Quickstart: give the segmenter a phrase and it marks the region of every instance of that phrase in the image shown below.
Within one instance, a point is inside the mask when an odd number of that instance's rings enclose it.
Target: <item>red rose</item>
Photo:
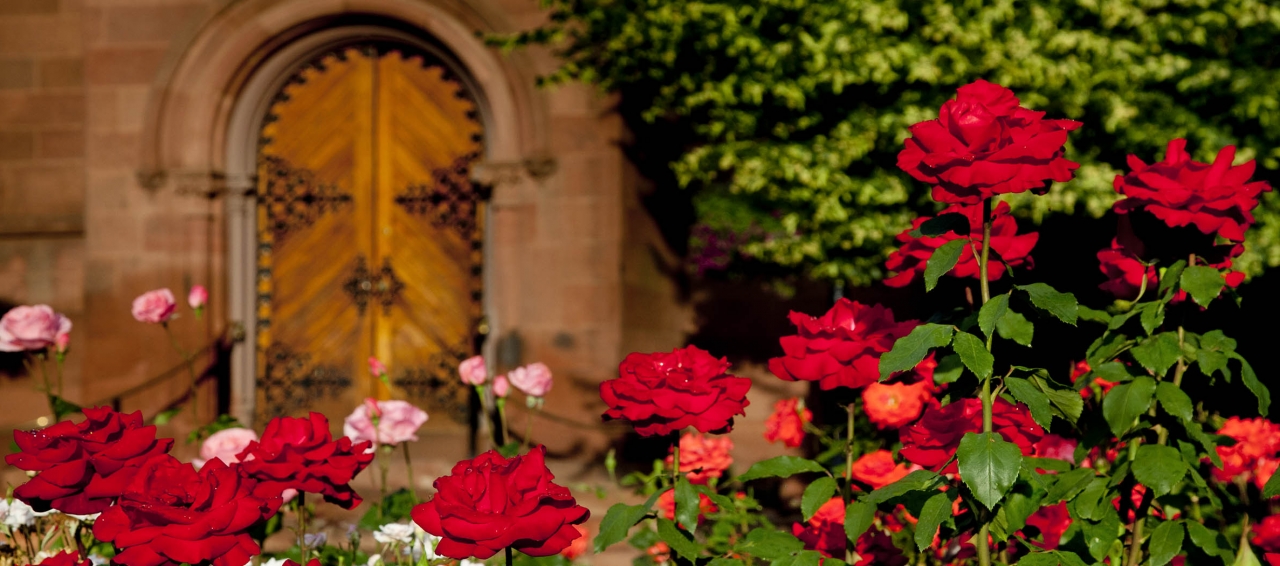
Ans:
[[[863,455],[854,462],[850,469],[852,478],[868,485],[873,489],[877,489],[895,482],[907,475],[910,471],[905,465],[894,462],[892,453],[886,450],[878,450],[871,453]]]
[[[14,431],[14,440],[20,451],[6,456],[5,461],[18,469],[38,473],[14,491],[14,496],[38,511],[53,509],[72,514],[91,514],[103,511],[118,497],[142,463],[152,456],[166,453],[173,447],[173,439],[156,439],[156,426],[144,426],[141,412],[123,414],[104,407],[83,409],[86,419],[79,424],[64,420],[40,431]]]
[[[859,538],[855,546],[855,550],[860,559],[855,566],[905,566],[909,561],[900,548],[896,546],[890,536],[878,530],[870,529]]]
[[[786,381],[817,381],[821,390],[829,390],[839,387],[860,388],[879,380],[879,357],[890,350],[897,339],[906,335],[917,325],[917,321],[895,322],[892,311],[880,305],[867,305],[841,298],[823,317],[816,318],[797,312],[790,312],[790,320],[797,328],[799,334],[780,338],[784,356],[770,359],[769,368],[774,375]]]
[[[822,505],[806,523],[794,523],[792,528],[793,534],[803,542],[807,550],[815,550],[827,557],[844,557],[846,536],[843,526],[845,515],[845,506],[841,497],[834,497]]]
[[[811,410],[797,406],[800,400],[793,398],[780,400],[775,404],[774,411],[766,420],[766,429],[764,435],[767,441],[772,442],[782,441],[785,446],[792,448],[800,446],[804,437],[804,424],[812,421],[813,416]]]
[[[980,432],[982,428],[982,402],[978,399],[967,398],[958,400],[941,407],[929,407],[917,422],[899,430],[903,447],[898,454],[909,461],[928,469],[934,470],[949,460],[966,432]],[[993,429],[1007,441],[1015,443],[1025,456],[1031,454],[1035,443],[1041,440],[1045,432],[1031,417],[1028,408],[1022,404],[1014,405],[997,396],[993,403]],[[958,467],[953,461],[939,473],[954,473]]]
[[[1265,518],[1259,523],[1253,525],[1252,529],[1254,534],[1251,540],[1252,544],[1266,552],[1280,552],[1280,515],[1272,515]]]
[[[60,553],[50,556],[39,563],[39,566],[92,566],[93,562],[88,559],[82,559],[77,551],[65,551]]]
[[[527,454],[506,459],[494,450],[457,463],[449,475],[437,479],[433,484],[436,491],[434,498],[413,508],[412,519],[428,533],[442,538],[436,549],[437,554],[457,559],[474,558],[487,559],[508,546],[531,556],[552,556],[562,551],[581,535],[574,525],[584,523],[589,517],[589,510],[577,504],[568,489],[552,482],[554,477],[545,465],[545,447],[537,446]]]
[[[609,408],[604,414],[604,419],[628,419],[641,436],[664,435],[691,426],[702,432],[724,433],[731,429],[735,415],[745,415],[744,408],[750,404],[745,396],[751,385],[750,379],[728,375],[729,364],[722,358],[717,358],[692,345],[669,353],[629,354],[619,366],[619,377],[600,383],[600,395]]]
[[[1053,434],[1045,434],[1042,439],[1034,444],[1034,457],[1043,458],[1056,459],[1075,464],[1074,454],[1078,445],[1078,441],[1066,438]]]
[[[1026,519],[1026,525],[1036,527],[1040,531],[1043,542],[1038,543],[1034,541],[1031,543],[1047,550],[1057,549],[1062,536],[1071,525],[1072,520],[1068,511],[1066,502],[1057,503],[1059,504],[1042,507]]]
[[[362,499],[349,485],[353,478],[369,465],[374,457],[369,440],[355,445],[345,436],[333,441],[328,420],[323,414],[311,412],[308,418],[278,417],[268,423],[260,440],[252,442],[238,456],[242,473],[256,480],[255,495],[262,498],[279,497],[286,489],[323,494],[326,500],[347,509],[352,509],[361,503]]]
[[[911,134],[898,156],[898,166],[916,179],[933,184],[932,197],[938,202],[974,204],[998,194],[1046,191],[1046,181],[1069,182],[1078,164],[1063,158],[1063,146],[1067,140],[1067,132],[1080,127],[1082,123],[1070,120],[1043,120],[1044,113],[1022,108],[1012,90],[980,79],[958,89],[956,99],[946,101],[940,109],[939,118],[918,123],[910,127]]]
[[[1123,243],[1117,238],[1112,241],[1110,248],[1097,252],[1101,272],[1107,277],[1107,281],[1099,285],[1101,289],[1110,293],[1120,300],[1134,300],[1143,288],[1143,280],[1145,275],[1145,289],[1154,290],[1158,284],[1158,274],[1154,265],[1144,265],[1140,260],[1142,253],[1141,242],[1135,238],[1131,240],[1137,247]]]
[[[1264,558],[1268,566],[1280,566],[1280,553],[1265,553]]]
[[[1280,426],[1264,418],[1246,418],[1230,417],[1218,431],[1218,434],[1231,438],[1237,442],[1231,446],[1217,446],[1216,450],[1223,463],[1223,468],[1211,467],[1211,474],[1219,481],[1229,482],[1238,476],[1250,477],[1258,466],[1260,460],[1274,458],[1280,450]]]
[[[731,454],[734,444],[729,437],[717,437],[692,432],[683,434],[679,440],[680,456],[680,471],[686,475],[690,484],[705,485],[713,478],[720,478],[733,462]],[[670,455],[665,459],[668,466],[674,465],[674,455]]]
[[[880,428],[899,428],[917,419],[927,404],[934,403],[932,395],[932,379],[908,383],[872,383],[863,390],[864,410],[869,420]]]
[[[1034,232],[1017,235],[1017,222],[1009,213],[1009,204],[1002,202],[993,210],[991,237],[992,254],[987,278],[991,281],[999,280],[1006,270],[1006,266],[1017,267],[1025,263],[1030,267],[1034,265],[1030,253],[1038,241],[1039,234]],[[887,286],[902,287],[911,283],[918,274],[922,275],[930,258],[936,249],[953,240],[966,238],[951,232],[935,237],[913,237],[910,232],[920,227],[929,217],[921,217],[914,221],[912,226],[895,237],[903,245],[886,259],[886,268],[897,274],[883,280]],[[953,205],[939,214],[958,213],[968,217],[970,225],[969,239],[973,244],[964,247],[956,264],[949,274],[959,278],[979,278],[980,266],[974,253],[981,250],[983,227],[981,205]]]
[[[242,566],[261,550],[247,531],[255,524],[274,515],[283,501],[278,497],[263,499],[252,495],[253,480],[244,477],[220,460],[210,460],[199,470],[168,455],[160,455],[147,460],[124,491],[117,504],[104,511],[95,522],[93,532],[97,539],[113,543],[118,551],[112,563],[133,566],[172,566],[210,562],[215,566]]]
[[[1121,215],[1137,209],[1144,209],[1171,227],[1194,226],[1204,234],[1220,236],[1234,243],[1243,242],[1245,230],[1255,221],[1250,211],[1257,206],[1260,193],[1272,189],[1266,181],[1249,182],[1257,165],[1253,160],[1238,166],[1231,166],[1235,153],[1234,145],[1220,150],[1212,164],[1193,162],[1185,149],[1186,139],[1176,139],[1169,142],[1164,161],[1148,165],[1135,155],[1128,156],[1131,173],[1116,176],[1114,190],[1128,197],[1117,202],[1113,208]]]

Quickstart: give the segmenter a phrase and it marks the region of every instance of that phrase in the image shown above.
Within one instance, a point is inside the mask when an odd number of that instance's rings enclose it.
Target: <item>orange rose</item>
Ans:
[[[802,443],[804,436],[804,424],[812,421],[813,416],[811,411],[806,408],[801,407],[798,398],[779,400],[775,405],[774,411],[766,420],[765,438],[770,442],[782,441],[786,447],[796,448]]]
[[[680,440],[680,471],[687,474],[688,480],[694,484],[705,485],[711,478],[720,478],[733,462],[730,452],[734,446],[732,440],[727,437],[718,437],[691,432],[683,435]],[[666,459],[667,466],[674,465],[674,457],[669,455]]]
[[[870,421],[881,428],[899,428],[917,419],[920,415],[926,403],[931,399],[928,382],[923,381],[913,384],[898,383],[894,384],[880,383],[872,383],[863,390],[864,409]]]
[[[570,561],[574,560],[586,552],[588,540],[589,539],[587,530],[582,525],[572,525],[581,535],[571,543],[571,544],[560,551],[560,555]]]
[[[675,520],[675,509],[676,505],[674,497],[674,490],[670,489],[659,496],[656,502],[657,508],[661,513],[661,516],[669,520]],[[700,522],[707,513],[717,512],[718,508],[706,494],[699,493],[699,510],[698,521]]]
[[[854,462],[850,470],[853,478],[876,489],[892,483],[906,476],[910,471],[905,464],[896,464],[891,453],[885,450],[879,450],[864,455]]]

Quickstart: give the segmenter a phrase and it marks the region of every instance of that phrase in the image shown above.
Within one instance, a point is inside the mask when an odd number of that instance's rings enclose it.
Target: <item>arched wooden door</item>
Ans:
[[[358,46],[329,53],[301,69],[278,94],[261,132],[258,190],[258,316],[257,339],[258,419],[322,410],[336,424],[366,397],[407,399],[430,413],[429,429],[462,429],[468,421],[470,392],[456,378],[457,362],[472,354],[481,311],[481,241],[484,191],[468,182],[469,166],[480,156],[482,137],[476,103],[456,78],[430,56],[387,46]],[[388,384],[371,377],[366,359],[374,355],[390,368]]]

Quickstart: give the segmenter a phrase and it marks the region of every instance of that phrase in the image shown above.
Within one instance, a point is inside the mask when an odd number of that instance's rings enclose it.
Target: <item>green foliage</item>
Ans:
[[[807,486],[802,496],[801,505],[802,516],[806,521],[810,519],[818,509],[822,505],[828,502],[836,492],[838,487],[834,478],[827,476],[819,478]]]
[[[780,456],[755,463],[742,475],[738,479],[743,482],[768,477],[786,477],[805,472],[825,472],[825,468],[818,463],[804,458],[789,456]]]
[[[957,452],[959,470],[962,478],[978,500],[989,509],[994,509],[996,505],[1004,496],[1018,476],[1023,456],[1018,446],[1005,440],[997,433],[966,433],[960,442]]]
[[[962,85],[982,77],[1014,89],[1027,107],[1085,123],[1070,139],[1066,156],[1081,163],[1074,182],[1054,185],[1042,198],[1026,194],[1010,199],[1018,214],[1039,220],[1050,214],[1082,210],[1100,216],[1116,198],[1110,183],[1130,152],[1151,163],[1173,137],[1187,137],[1197,160],[1206,161],[1223,145],[1238,144],[1241,159],[1258,158],[1263,169],[1280,169],[1280,106],[1273,95],[1280,78],[1273,47],[1280,42],[1280,6],[1256,0],[1181,2],[1043,0],[1037,3],[867,0],[545,0],[551,24],[492,42],[507,47],[548,43],[561,58],[561,66],[544,79],[550,83],[578,80],[624,95],[629,119],[678,131],[681,147],[663,161],[680,185],[698,189],[698,219],[716,230],[755,234],[738,244],[742,255],[779,266],[804,269],[813,277],[864,283],[883,277],[883,252],[919,212],[932,212],[927,185],[911,181],[894,166],[909,124],[935,117],[936,109]],[[1280,263],[1280,193],[1265,194],[1240,267],[1251,273]]]
[[[906,336],[896,341],[892,349],[880,358],[880,372],[882,381],[895,373],[913,368],[923,360],[932,349],[943,347],[949,344],[955,331],[951,326],[936,324],[923,324],[916,327]]]
[[[409,520],[411,510],[418,502],[415,494],[404,488],[402,488],[386,495],[380,502],[375,502],[372,507],[362,516],[359,522],[359,527],[368,530],[376,530],[383,525]]]
[[[957,239],[946,243],[935,250],[927,262],[923,276],[925,283],[926,291],[932,291],[941,277],[953,269],[961,255],[971,242],[966,239]]]

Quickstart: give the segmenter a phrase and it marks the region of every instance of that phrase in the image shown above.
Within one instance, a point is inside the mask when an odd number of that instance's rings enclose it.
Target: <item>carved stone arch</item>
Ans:
[[[139,177],[148,188],[226,197],[226,313],[248,334],[233,353],[232,413],[243,420],[251,420],[255,403],[253,349],[254,270],[253,201],[257,135],[271,98],[292,69],[316,53],[342,44],[379,39],[402,42],[436,53],[477,97],[486,136],[481,164],[508,172],[546,152],[546,107],[544,95],[535,91],[529,62],[502,59],[475,37],[474,30],[509,29],[496,7],[485,15],[483,1],[443,6],[419,0],[226,0],[175,49],[164,65],[154,88],[145,128]],[[489,328],[500,328],[493,305],[485,298]],[[485,280],[493,279],[495,268],[486,256]],[[507,183],[524,181],[507,177]]]

